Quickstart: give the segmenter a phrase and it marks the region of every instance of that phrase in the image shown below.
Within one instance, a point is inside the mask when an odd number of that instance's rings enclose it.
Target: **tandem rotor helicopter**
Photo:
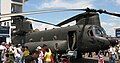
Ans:
[[[54,50],[54,46],[57,42],[60,50],[61,51],[64,53],[69,50],[72,51],[77,51],[77,57],[82,57],[82,53],[89,52],[96,52],[96,51],[108,49],[110,44],[115,45],[117,44],[115,39],[109,38],[106,33],[104,29],[101,26],[99,18],[99,14],[97,13],[102,13],[115,16],[120,17],[120,14],[119,14],[108,12],[105,10],[100,10],[92,9],[86,8],[88,9],[74,9],[56,10],[49,11],[47,10],[42,10],[38,12],[33,11],[35,12],[25,13],[18,13],[10,14],[0,15],[0,18],[8,17],[12,17],[11,21],[12,20],[16,27],[16,32],[12,34],[14,35],[12,39],[13,44],[19,44],[19,43],[23,44],[27,46],[31,49],[35,49],[36,47],[40,45],[41,46],[44,44],[49,45],[47,46]],[[79,14],[68,19],[56,25],[49,23],[47,23],[42,21],[32,20],[35,21],[40,22],[56,26],[60,27],[61,28],[55,28],[53,29],[40,31],[36,32],[32,32],[32,23],[25,20],[27,20],[27,19],[31,20],[33,19],[26,18],[23,16],[22,15],[38,14],[54,12],[61,12],[63,11],[86,11],[86,12]],[[70,22],[73,22],[71,21],[76,21],[76,25],[64,27],[62,27],[61,26]],[[3,20],[5,21],[1,21],[1,22],[8,21],[8,20]]]

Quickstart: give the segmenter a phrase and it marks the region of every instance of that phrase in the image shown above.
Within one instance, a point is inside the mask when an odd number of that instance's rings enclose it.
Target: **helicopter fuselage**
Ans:
[[[83,27],[83,25],[73,25],[75,26],[71,26],[59,28],[55,28],[50,30],[46,30],[37,32],[30,33],[26,35],[26,41],[25,45],[28,46],[29,46],[30,50],[31,49],[35,48],[40,45],[41,47],[44,44],[49,45],[47,46],[54,50],[55,43],[58,43],[58,48],[59,46],[60,50],[64,51],[71,50],[77,50],[84,53],[85,52],[89,52],[98,51],[102,49],[105,50],[103,49],[107,49],[110,44],[110,43],[106,37],[105,37],[106,35],[104,31],[103,32],[103,28],[95,25],[86,25],[84,29],[84,33],[82,29]]]

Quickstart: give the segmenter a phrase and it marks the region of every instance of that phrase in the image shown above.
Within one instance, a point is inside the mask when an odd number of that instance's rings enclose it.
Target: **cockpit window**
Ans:
[[[101,35],[102,34],[101,30],[97,29],[95,29],[96,34]]]
[[[99,36],[101,36],[106,35],[105,30],[103,28],[99,27],[95,27],[95,33]]]

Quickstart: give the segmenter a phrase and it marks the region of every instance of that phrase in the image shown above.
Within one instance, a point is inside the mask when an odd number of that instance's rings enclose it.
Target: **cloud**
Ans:
[[[45,28],[49,29],[58,28],[60,28],[55,26],[42,23],[31,21],[32,22],[33,30],[38,29],[41,31],[46,29]],[[65,27],[69,25],[71,26],[76,24],[76,21],[72,21],[74,22],[71,22],[62,26],[63,27]]]
[[[116,0],[116,2],[119,6],[120,4],[120,0]]]
[[[114,35],[115,31],[114,33],[114,27],[110,24],[112,23],[102,22],[101,23],[102,27],[104,28],[108,36],[109,35],[114,36],[115,34]]]
[[[55,27],[55,26],[42,23],[31,21],[32,22],[33,30],[38,29],[41,31],[46,29],[45,28],[49,29],[56,28],[58,27]]]
[[[42,23],[41,27],[40,25],[39,28],[40,31],[45,30],[45,28],[49,29],[58,28],[52,25],[44,24]]]
[[[93,8],[94,7],[92,3],[92,0],[81,0],[71,3],[66,1],[60,0],[53,0],[50,2],[44,3],[40,6],[43,8],[70,8],[68,9],[73,8],[71,9],[76,8],[88,8],[86,7]]]
[[[76,21],[73,21],[64,25],[62,25],[62,27],[71,26],[75,25],[76,23]]]
[[[120,5],[120,0],[111,0],[112,2],[113,3],[118,6]]]

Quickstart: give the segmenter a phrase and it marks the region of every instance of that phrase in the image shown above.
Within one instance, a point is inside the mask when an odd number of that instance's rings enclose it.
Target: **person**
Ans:
[[[30,54],[29,50],[27,46],[25,46],[25,51],[23,53],[24,58],[25,57],[29,55]]]
[[[55,62],[58,63],[59,63],[58,54],[58,49],[59,51],[58,44],[59,43],[55,43],[55,48],[54,46],[55,51],[54,52],[55,58]]]
[[[22,62],[24,62],[24,59],[30,54],[29,50],[27,46],[25,46],[25,47],[22,58]]]
[[[119,44],[118,51],[118,56],[120,60],[120,46]]]
[[[31,55],[29,55],[26,57],[25,58],[25,63],[37,63],[37,61],[36,61],[39,56],[39,52],[37,50],[33,50],[32,52],[31,50]]]
[[[0,49],[0,63],[2,63],[2,53],[4,49],[3,45],[2,44],[1,42]]]
[[[21,46],[21,63],[25,62],[24,61],[23,54],[25,50],[25,46]]]
[[[5,54],[7,50],[7,48],[5,46],[5,42],[2,42],[0,46],[1,54],[1,59],[0,57],[1,61],[2,62],[6,60]]]
[[[20,44],[16,45],[15,52],[14,56],[15,54],[15,60],[17,63],[21,63],[21,59],[22,53],[21,49],[19,48],[20,46],[18,45]]]
[[[106,63],[104,62],[104,58],[103,55],[105,54],[101,54],[101,49],[98,54],[98,63]]]
[[[38,63],[43,63],[44,55],[42,50],[40,49],[42,49],[39,45],[36,50],[39,52]]]
[[[108,52],[108,50],[104,50],[104,56],[107,56]]]
[[[88,57],[92,57],[92,52],[89,52]]]
[[[44,43],[42,47],[43,54],[45,54],[47,47],[46,43],[45,45]]]
[[[115,63],[116,57],[116,50],[114,46],[110,46],[109,53],[109,63]]]
[[[50,49],[48,48],[47,47],[44,57],[44,62],[47,63],[52,63],[53,59],[52,61],[53,57],[52,59],[52,53]]]

